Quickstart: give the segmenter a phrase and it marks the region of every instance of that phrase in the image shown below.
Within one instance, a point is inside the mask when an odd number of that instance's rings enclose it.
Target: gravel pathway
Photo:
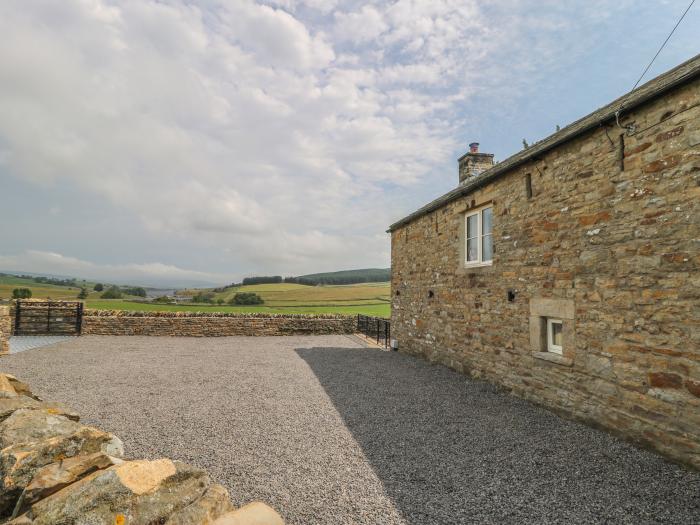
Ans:
[[[74,340],[1,358],[0,368],[26,380],[43,397],[68,403],[83,415],[83,421],[117,433],[124,441],[129,457],[171,457],[207,468],[215,479],[227,486],[236,504],[260,498],[280,510],[289,524],[315,524],[598,523],[700,523],[700,476],[594,429],[562,419],[552,413],[511,396],[490,385],[404,355],[365,348],[354,338],[341,336],[298,337],[166,338],[85,336]]]
[[[17,353],[28,350],[71,340],[76,336],[12,336],[9,340],[10,353]]]

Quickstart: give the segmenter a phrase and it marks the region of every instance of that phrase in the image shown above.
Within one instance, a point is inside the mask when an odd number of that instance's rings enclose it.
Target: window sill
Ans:
[[[492,266],[494,262],[490,261],[489,262],[469,263],[464,263],[462,268],[466,269],[484,267]]]
[[[565,357],[561,355],[550,352],[533,352],[533,358],[539,359],[563,366],[569,367],[573,366],[573,359]]]
[[[491,264],[486,264],[472,265],[466,266],[461,264],[456,271],[457,274],[464,275],[473,275],[486,273],[490,273],[495,271],[495,267]]]

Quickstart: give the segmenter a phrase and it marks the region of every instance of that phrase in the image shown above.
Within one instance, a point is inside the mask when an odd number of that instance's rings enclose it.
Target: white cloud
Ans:
[[[561,45],[562,36],[583,22],[598,23],[600,4],[574,9],[576,18],[553,1],[546,4],[505,0],[486,5],[475,0],[411,0],[339,3],[330,1],[118,0],[3,0],[0,9],[0,174],[44,187],[69,184],[87,195],[107,199],[125,215],[136,217],[144,227],[131,235],[157,239],[183,251],[205,244],[219,268],[240,272],[270,271],[286,274],[388,264],[389,243],[382,231],[406,209],[397,209],[412,185],[456,179],[454,163],[464,129],[473,132],[491,108],[472,108],[467,101],[476,94],[503,112],[517,105],[544,73],[546,64],[576,56],[575,44]],[[51,207],[65,212],[72,204],[58,201]]]
[[[91,280],[103,280],[108,279],[111,283],[169,286],[177,286],[187,283],[202,285],[206,284],[227,283],[233,280],[231,276],[183,269],[176,266],[159,263],[139,263],[118,265],[106,264],[98,264],[57,253],[34,250],[29,250],[17,255],[0,255],[0,269],[11,270],[33,273],[49,273],[55,275],[75,277]]]
[[[358,11],[349,13],[341,12],[334,13],[335,22],[334,33],[339,41],[347,41],[357,43],[368,41],[377,37],[389,28],[388,24],[384,20],[383,15],[375,8],[366,4]]]

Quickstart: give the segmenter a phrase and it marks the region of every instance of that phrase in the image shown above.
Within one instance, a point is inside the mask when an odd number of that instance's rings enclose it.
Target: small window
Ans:
[[[563,324],[561,320],[557,319],[547,318],[547,351],[561,355],[563,350]]]
[[[487,207],[472,213],[468,213],[465,217],[465,265],[468,266],[492,264],[493,256],[493,241],[492,237],[493,219],[493,207]]]

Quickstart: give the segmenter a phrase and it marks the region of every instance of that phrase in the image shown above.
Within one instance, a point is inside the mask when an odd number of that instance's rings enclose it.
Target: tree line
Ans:
[[[384,269],[371,269],[351,270],[295,276],[284,277],[280,276],[254,276],[244,278],[241,283],[232,283],[227,286],[213,289],[216,292],[224,292],[228,288],[249,285],[267,284],[290,283],[312,286],[323,285],[344,285],[377,282],[388,282],[391,278],[391,273],[389,268]]]

